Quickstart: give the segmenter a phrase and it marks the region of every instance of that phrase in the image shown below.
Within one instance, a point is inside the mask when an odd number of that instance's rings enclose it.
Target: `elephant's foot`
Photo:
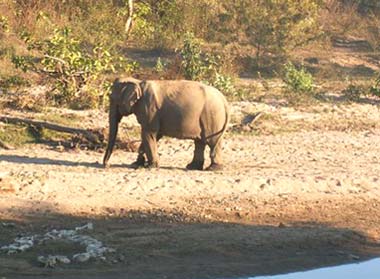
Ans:
[[[138,157],[136,161],[131,164],[131,167],[137,169],[141,167],[144,167],[145,165],[145,159],[144,157],[140,158],[142,157]]]
[[[204,161],[194,161],[190,163],[185,167],[189,170],[203,170],[203,167]]]
[[[212,163],[209,167],[206,168],[207,171],[219,171],[223,170],[223,165],[221,164],[216,163]]]
[[[155,168],[158,168],[159,167],[159,163],[157,161],[155,162],[149,162],[144,166],[149,169]]]

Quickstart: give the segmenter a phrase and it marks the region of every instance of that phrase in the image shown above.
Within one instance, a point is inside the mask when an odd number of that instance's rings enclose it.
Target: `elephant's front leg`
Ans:
[[[138,168],[145,165],[145,161],[146,161],[145,157],[145,153],[143,143],[141,143],[138,149],[138,156],[135,162],[132,163],[132,166],[136,168]]]
[[[157,142],[157,133],[149,131],[142,131],[142,143],[144,151],[147,157],[148,162],[147,163],[147,167],[158,167],[159,165],[158,161]]]

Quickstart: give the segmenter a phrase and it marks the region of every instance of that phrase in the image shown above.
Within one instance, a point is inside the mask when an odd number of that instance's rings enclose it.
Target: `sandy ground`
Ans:
[[[229,133],[224,144],[225,170],[221,172],[187,171],[184,166],[192,159],[193,142],[164,138],[159,143],[160,169],[132,169],[129,165],[137,155],[117,149],[111,158],[111,168],[103,169],[100,165],[102,152],[75,150],[61,150],[43,145],[29,145],[16,150],[0,150],[0,246],[10,243],[15,236],[46,232],[51,229],[72,228],[90,221],[94,223],[92,235],[118,251],[103,261],[60,265],[53,269],[40,267],[36,260],[37,255],[64,252],[69,255],[74,253],[76,247],[67,246],[36,247],[24,253],[10,255],[0,254],[0,278],[85,278],[231,278],[288,272],[365,260],[380,255],[380,130],[376,125],[369,129],[310,130],[254,136]],[[297,114],[286,113],[287,117],[312,122],[320,121],[320,117],[308,117],[310,113]],[[370,114],[371,121],[380,121],[379,113]],[[363,113],[368,114],[368,104],[361,106]],[[344,116],[351,117],[355,114],[352,110]]]

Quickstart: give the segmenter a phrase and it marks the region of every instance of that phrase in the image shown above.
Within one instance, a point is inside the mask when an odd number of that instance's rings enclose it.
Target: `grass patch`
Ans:
[[[26,144],[33,144],[49,142],[53,142],[66,141],[72,139],[70,134],[58,132],[46,129],[41,129],[31,126],[21,125],[5,124],[0,126],[0,140],[10,145],[15,147],[19,147]]]
[[[15,125],[9,124],[5,124],[1,126],[0,127],[0,140],[13,146],[17,147],[22,145],[25,144],[35,143],[36,142],[36,138],[27,126]]]
[[[50,113],[46,113],[42,115],[37,115],[34,117],[38,120],[44,121],[67,126],[72,127],[77,127],[79,123],[81,123],[84,119],[85,118],[81,116],[76,114],[62,114]]]

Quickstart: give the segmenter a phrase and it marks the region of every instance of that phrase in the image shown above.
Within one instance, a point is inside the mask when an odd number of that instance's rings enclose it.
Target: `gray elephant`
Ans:
[[[109,125],[109,136],[108,145],[103,160],[103,164],[106,168],[115,143],[119,123],[122,117],[134,113],[141,127],[141,144],[138,151],[138,157],[132,166],[158,167],[157,141],[163,136],[167,136],[182,139],[193,139],[195,144],[193,160],[187,165],[187,169],[202,170],[204,163],[204,151],[207,144],[210,148],[211,163],[207,170],[218,170],[222,168],[221,149],[221,140],[226,130],[229,119],[228,105],[224,96],[216,89],[198,82],[181,80],[162,80],[142,81],[131,78],[121,78],[114,81],[110,98]]]

